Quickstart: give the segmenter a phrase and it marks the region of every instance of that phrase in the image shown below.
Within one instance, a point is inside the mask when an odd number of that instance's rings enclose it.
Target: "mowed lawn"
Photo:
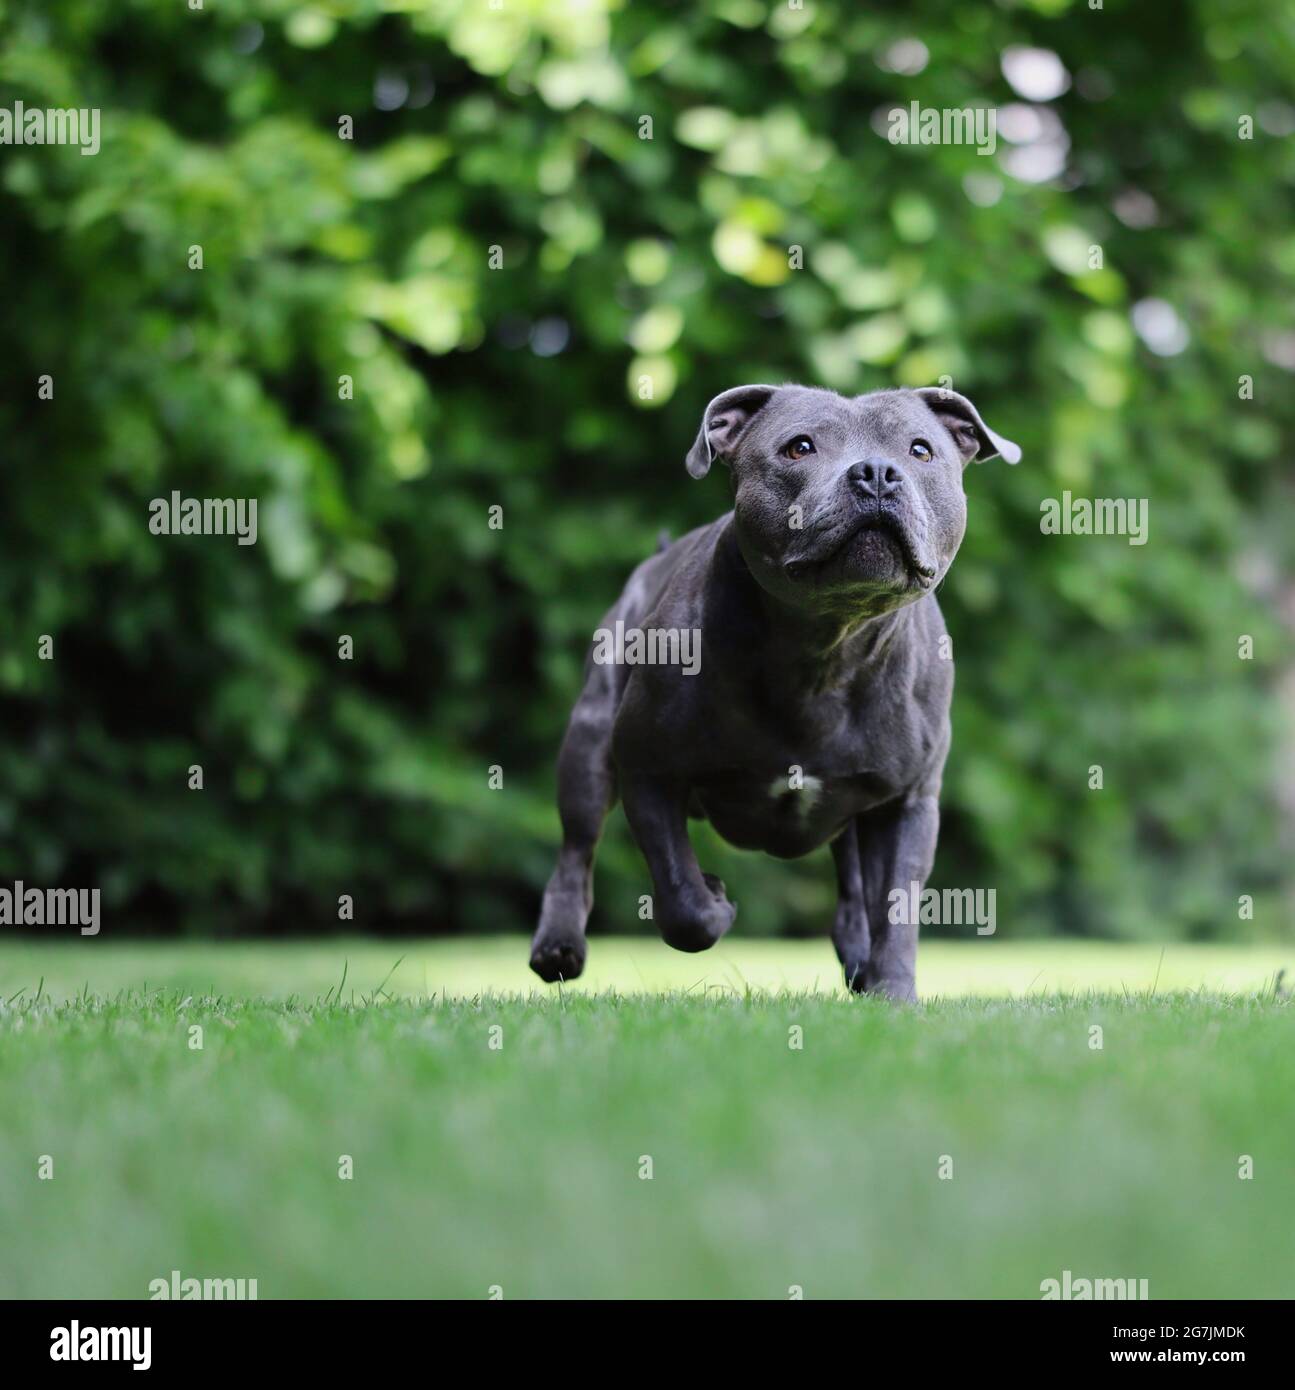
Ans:
[[[1282,950],[980,942],[923,947],[919,1007],[903,1009],[843,995],[827,944],[729,940],[708,957],[679,957],[652,940],[594,940],[589,979],[564,990],[531,989],[520,939],[469,942],[146,945],[5,943],[0,960],[0,1296],[145,1296],[157,1277],[257,1278],[260,1297],[335,1296],[709,1297],[1038,1297],[1041,1280],[1062,1277],[1148,1279],[1152,1298],[1295,1295],[1295,1013],[1273,980],[1288,958]]]

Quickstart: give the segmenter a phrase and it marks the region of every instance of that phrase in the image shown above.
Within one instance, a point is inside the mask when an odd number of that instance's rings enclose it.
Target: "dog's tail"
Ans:
[[[664,529],[659,533],[656,551],[659,554],[667,550],[671,546],[672,542],[671,536],[667,530]]]

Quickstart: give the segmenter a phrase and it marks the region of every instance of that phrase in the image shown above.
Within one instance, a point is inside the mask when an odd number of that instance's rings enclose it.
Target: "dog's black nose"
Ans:
[[[893,462],[878,456],[851,465],[847,474],[850,484],[865,496],[883,499],[896,493],[903,484],[903,473]]]

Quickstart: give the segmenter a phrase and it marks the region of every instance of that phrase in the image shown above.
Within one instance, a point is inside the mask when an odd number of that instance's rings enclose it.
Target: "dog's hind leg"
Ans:
[[[544,894],[539,924],[531,945],[530,966],[545,982],[576,979],[582,972],[586,957],[585,927],[592,905],[593,860],[604,823],[616,800],[615,774],[611,756],[612,727],[618,701],[617,668],[590,663],[584,689],[572,712],[558,759],[558,805],[564,838],[556,866]]]

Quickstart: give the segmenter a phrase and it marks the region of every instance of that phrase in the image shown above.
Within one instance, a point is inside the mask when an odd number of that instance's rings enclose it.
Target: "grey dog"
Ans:
[[[653,916],[665,943],[688,953],[708,949],[728,930],[737,912],[719,879],[700,870],[688,836],[687,818],[704,816],[731,845],[794,859],[830,842],[840,894],[831,938],[852,990],[914,1000],[917,922],[891,922],[891,891],[923,886],[935,857],[941,777],[949,745],[953,668],[935,590],[951,565],[966,528],[963,470],[972,459],[1020,460],[1020,449],[988,428],[968,398],[943,388],[884,390],[853,398],[802,386],[745,385],[712,399],[685,464],[696,479],[718,458],[729,466],[734,510],[677,540],[638,566],[603,623],[606,629],[700,634],[699,665],[590,659],[558,759],[558,801],[564,841],[544,898],[529,963],[544,981],[573,980],[584,968],[594,855],[605,818],[619,796],[653,879]]]

